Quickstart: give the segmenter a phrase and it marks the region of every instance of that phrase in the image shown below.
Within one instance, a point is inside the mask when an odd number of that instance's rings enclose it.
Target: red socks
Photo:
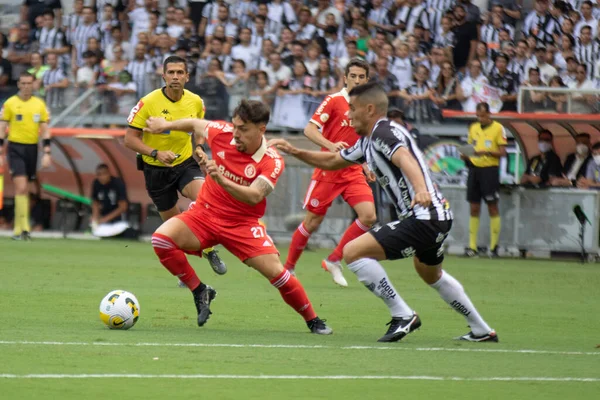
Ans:
[[[343,254],[343,249],[346,244],[359,237],[369,230],[370,228],[361,223],[357,218],[347,229],[341,239],[338,245],[331,254],[328,258],[328,260],[333,262],[337,262],[341,261]]]
[[[303,317],[306,322],[310,321],[317,317],[304,289],[299,281],[293,276],[292,276],[288,270],[284,270],[279,276],[270,281],[272,285],[278,289],[284,301]]]
[[[183,250],[179,249],[173,241],[167,236],[155,232],[152,236],[152,245],[163,266],[169,270],[172,274],[180,279],[191,290],[193,290],[201,284],[200,280],[192,267],[187,260]]]
[[[294,269],[297,262],[306,246],[311,235],[306,229],[302,222],[292,236],[292,240],[289,248],[288,255],[285,265],[286,270]]]

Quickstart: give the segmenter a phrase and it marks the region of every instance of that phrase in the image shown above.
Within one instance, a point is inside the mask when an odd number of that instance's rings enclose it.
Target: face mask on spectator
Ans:
[[[582,156],[587,155],[589,150],[587,146],[584,144],[577,144],[576,149],[577,154]]]
[[[593,156],[594,162],[597,164],[595,165],[600,165],[600,154],[597,154]]]
[[[539,142],[538,146],[541,153],[545,153],[551,150],[552,148],[552,144],[549,142]]]

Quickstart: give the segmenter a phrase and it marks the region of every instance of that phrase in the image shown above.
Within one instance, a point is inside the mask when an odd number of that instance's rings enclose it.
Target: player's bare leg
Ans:
[[[359,237],[369,230],[377,220],[374,202],[366,201],[356,204],[353,208],[357,215],[357,218],[346,230],[337,246],[329,256],[322,261],[322,267],[326,270],[331,273],[334,282],[343,287],[348,287],[347,280],[343,277],[341,261],[343,256],[343,250],[346,244]]]
[[[162,224],[152,236],[152,245],[163,266],[169,270],[172,274],[180,279],[192,292],[198,315],[197,321],[199,326],[203,326],[209,318],[211,313],[210,308],[210,303],[215,297],[217,293],[213,288],[202,283],[189,263],[184,252],[198,252],[201,248],[201,243],[183,221],[176,218],[171,218]]]
[[[298,313],[302,316],[311,332],[317,334],[331,334],[332,330],[316,314],[311,304],[301,283],[287,270],[282,265],[277,254],[267,254],[251,258],[243,261],[249,266],[256,270],[269,280],[272,285],[278,289],[284,301]]]
[[[438,291],[440,297],[466,319],[471,329],[469,333],[459,337],[456,339],[478,342],[487,341],[498,342],[498,337],[496,333],[482,318],[459,282],[452,276],[442,269],[442,265],[430,266],[423,263],[415,255],[414,260],[415,269],[422,279],[426,283]]]
[[[23,175],[13,176],[13,182],[15,189],[15,198],[14,223],[13,240],[30,240],[30,230],[31,232],[29,217],[30,219],[29,189],[28,191],[28,177]]]
[[[288,253],[288,256],[285,264],[285,268],[294,274],[296,264],[307,244],[312,233],[317,230],[324,219],[325,215],[320,215],[307,211],[304,219],[293,234]]]
[[[345,246],[343,252],[343,258],[350,270],[356,275],[360,282],[376,296],[382,299],[388,308],[392,318],[388,324],[390,326],[385,335],[378,340],[381,342],[393,342],[398,341],[421,326],[421,322],[418,316],[401,297],[392,284],[385,270],[378,261],[387,259],[383,248],[370,233],[366,233]]]
[[[159,214],[162,220],[162,221],[166,221],[179,214],[180,214],[180,209],[176,206],[174,206],[174,207],[168,210],[164,211],[159,211]]]
[[[209,248],[203,249],[202,253],[206,258],[208,260],[211,267],[217,274],[222,275],[226,273],[227,269],[226,264],[222,261],[218,255],[218,251],[211,247]],[[183,189],[182,194],[187,198],[195,202],[198,193],[199,193],[204,182],[204,179],[197,179],[199,180],[194,180],[187,184]]]

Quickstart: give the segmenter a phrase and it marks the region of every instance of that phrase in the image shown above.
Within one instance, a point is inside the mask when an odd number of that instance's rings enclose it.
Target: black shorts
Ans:
[[[9,168],[9,170],[12,177],[21,176],[26,176],[28,180],[32,181],[36,179],[38,158],[38,144],[25,144],[10,142],[9,140],[8,147],[7,157]]]
[[[497,202],[499,198],[500,179],[499,174],[499,168],[495,166],[493,167],[470,167],[467,183],[467,201],[470,203],[480,203],[482,199],[487,203]]]
[[[444,253],[443,244],[452,225],[452,221],[440,221],[420,220],[413,217],[398,221],[394,221],[384,225],[373,228],[370,232],[378,243],[383,247],[387,260],[395,260],[415,256],[423,263],[427,265],[434,266],[441,264],[444,258]]]
[[[205,178],[197,163],[191,156],[189,159],[173,167],[163,167],[144,164],[144,173],[147,192],[160,213],[166,211],[174,207],[178,201],[178,192],[182,192],[185,187],[192,181]]]

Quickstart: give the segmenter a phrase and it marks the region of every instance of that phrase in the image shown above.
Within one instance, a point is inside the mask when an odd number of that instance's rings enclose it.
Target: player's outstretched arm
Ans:
[[[423,207],[429,207],[431,204],[431,194],[430,194],[425,181],[425,177],[420,166],[414,156],[405,147],[399,147],[392,156],[392,161],[394,165],[401,169],[402,172],[408,179],[415,191],[415,196],[411,205],[411,207],[417,204],[421,205]]]
[[[274,186],[265,179],[259,176],[250,186],[246,186],[240,185],[224,177],[219,170],[217,165],[213,159],[206,162],[206,171],[215,181],[236,199],[244,203],[254,206],[258,204],[270,194],[274,190]]]
[[[159,117],[151,117],[146,120],[146,128],[144,128],[144,132],[151,133],[161,133],[166,131],[173,130],[188,132],[194,132],[196,139],[205,137],[205,131],[207,126],[211,121],[200,119],[195,119],[191,118],[172,121],[167,121],[163,118]]]
[[[304,134],[307,138],[320,147],[325,148],[332,152],[342,151],[345,148],[349,147],[347,143],[343,142],[334,143],[325,138],[320,132],[318,127],[313,122],[309,122],[304,130]]]
[[[354,164],[342,158],[339,152],[331,153],[315,151],[310,151],[297,148],[293,146],[288,142],[282,139],[273,139],[268,142],[268,146],[272,146],[312,166],[326,170],[338,170]]]

